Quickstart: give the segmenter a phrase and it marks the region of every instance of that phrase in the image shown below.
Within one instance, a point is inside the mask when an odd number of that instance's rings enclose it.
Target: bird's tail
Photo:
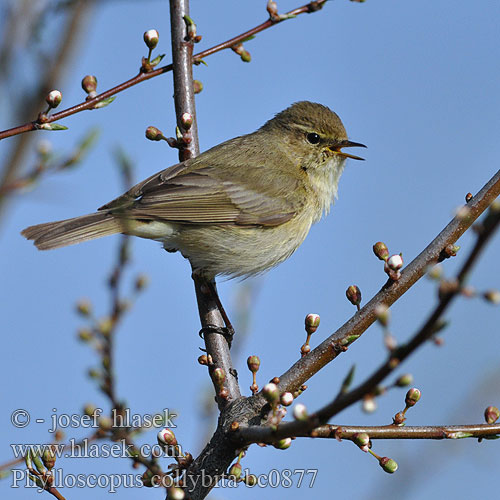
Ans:
[[[77,217],[60,221],[46,223],[28,227],[20,233],[29,240],[33,240],[36,247],[41,250],[47,250],[74,244],[121,232],[123,231],[123,226],[117,218],[106,212],[99,212],[91,214]]]

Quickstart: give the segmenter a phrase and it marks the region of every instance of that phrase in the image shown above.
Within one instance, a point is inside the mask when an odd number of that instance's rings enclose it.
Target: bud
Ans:
[[[46,97],[46,101],[50,108],[55,108],[61,103],[62,99],[62,93],[58,90],[52,90]]]
[[[110,430],[112,427],[112,423],[113,425],[111,418],[110,418],[106,416],[100,416],[98,421],[99,425],[99,428],[104,431]]]
[[[293,403],[294,399],[292,393],[288,392],[284,392],[280,397],[280,403],[284,406],[286,407],[291,405]]]
[[[496,305],[500,304],[500,291],[493,289],[486,291],[483,295],[484,298],[489,302],[495,305]]]
[[[384,336],[384,344],[386,348],[390,351],[394,351],[396,349],[397,345],[397,341],[395,337],[391,334],[387,332]]]
[[[404,374],[399,377],[394,384],[395,386],[400,387],[404,387],[410,385],[413,381],[413,376],[410,374]]]
[[[165,446],[163,445],[171,446],[175,446],[178,444],[174,433],[167,427],[162,429],[157,433],[157,441],[160,446]]]
[[[275,1],[269,0],[267,4],[267,5],[266,9],[272,19],[276,18],[278,15],[278,11],[277,4]]]
[[[433,266],[428,273],[428,277],[431,279],[436,280],[436,281],[441,279],[443,275],[443,270],[441,265],[437,264],[438,265]]]
[[[189,113],[183,113],[181,116],[180,121],[182,126],[185,130],[189,130],[191,127],[193,123],[193,116]]]
[[[390,319],[390,311],[387,305],[383,304],[380,304],[376,307],[375,312],[376,316],[378,321],[379,321],[382,326],[387,327],[389,323]]]
[[[143,474],[141,477],[141,479],[143,486],[148,487],[153,487],[152,478],[153,478],[153,474],[148,468]]]
[[[109,336],[113,328],[113,322],[111,318],[109,317],[104,317],[98,321],[98,328],[101,334],[105,336]]]
[[[91,330],[87,328],[82,328],[78,330],[78,339],[83,342],[88,342],[92,340],[93,338],[93,334]]]
[[[56,460],[56,456],[51,447],[45,449],[42,455],[42,461],[45,466],[48,470],[50,470],[54,467]]]
[[[350,285],[346,291],[346,296],[349,301],[355,306],[359,306],[361,302],[361,292],[358,286],[354,285]]]
[[[254,355],[248,357],[247,362],[248,369],[253,373],[257,373],[259,369],[260,365],[260,360],[258,356]]]
[[[168,487],[167,496],[167,500],[183,500],[185,499],[185,495],[184,490],[178,487],[173,486],[169,488]]]
[[[91,75],[86,75],[82,80],[81,84],[82,88],[87,94],[96,93],[97,84],[97,80],[95,76]]]
[[[135,284],[135,289],[136,291],[140,291],[147,287],[149,283],[149,278],[146,274],[141,274],[136,277]]]
[[[382,242],[378,242],[373,245],[373,251],[376,256],[381,260],[385,261],[387,260],[389,256],[389,252],[387,246]]]
[[[88,316],[91,314],[92,308],[90,301],[86,299],[82,299],[77,303],[76,308],[77,312],[81,315],[84,316]]]
[[[470,192],[466,194],[465,199],[466,203],[468,203],[472,200],[473,196]]]
[[[319,326],[320,322],[320,316],[317,314],[308,314],[305,318],[305,329],[307,333],[307,334],[311,334],[315,332]]]
[[[208,359],[207,355],[203,354],[204,355],[200,355],[198,359],[198,363],[201,365],[208,365]]]
[[[280,440],[272,445],[277,449],[285,450],[291,446],[292,440],[291,438],[285,438],[281,440]]]
[[[387,262],[387,266],[392,270],[395,271],[399,271],[403,266],[403,260],[401,255],[399,254],[395,254],[388,258]]]
[[[495,423],[500,416],[500,412],[498,408],[494,406],[490,406],[485,409],[485,413],[484,414],[485,420],[488,424],[492,424]]]
[[[240,55],[242,61],[247,63],[251,62],[251,54],[247,51],[245,50],[244,49]]]
[[[296,420],[301,421],[305,421],[308,419],[308,415],[306,406],[304,404],[298,403],[293,408],[293,416]]]
[[[229,472],[229,476],[231,476],[235,478],[237,480],[241,477],[242,469],[242,467],[240,463],[238,462],[234,464],[233,464],[230,469]]]
[[[398,467],[398,464],[394,460],[387,457],[383,457],[379,460],[379,464],[383,469],[384,471],[391,474],[397,471]]]
[[[149,126],[146,130],[145,134],[146,138],[152,141],[158,141],[162,140],[163,136],[162,132],[158,129],[156,127],[150,126]]]
[[[370,440],[369,435],[366,433],[356,433],[353,437],[354,442],[362,451],[367,452],[369,448]]]
[[[240,55],[242,61],[245,62],[250,62],[251,60],[251,56],[249,52],[245,50],[243,45],[244,44],[240,43],[231,47],[231,48],[236,54]]]
[[[280,394],[277,385],[273,383],[269,383],[264,386],[262,393],[265,399],[273,406],[279,401]]]
[[[465,206],[460,206],[456,211],[456,216],[458,220],[464,221],[468,220],[471,214],[471,211],[469,207]]]
[[[362,410],[366,413],[371,413],[375,412],[377,408],[377,404],[375,398],[372,396],[365,396],[362,403]]]
[[[303,344],[301,348],[301,355],[304,356],[310,352],[311,348],[309,344]]]
[[[84,406],[83,411],[84,415],[90,416],[94,415],[97,409],[95,405],[91,404],[88,404]]]
[[[101,375],[100,371],[94,368],[90,368],[87,373],[88,373],[88,376],[92,379],[97,379],[101,377]]]
[[[37,148],[37,153],[44,158],[46,158],[52,153],[53,147],[51,142],[47,140],[41,140],[37,143],[36,150]]]
[[[408,407],[412,407],[413,406],[418,402],[421,397],[421,393],[419,389],[415,388],[411,388],[407,393],[405,399],[405,403]]]
[[[224,382],[226,377],[225,372],[222,368],[215,368],[215,369],[213,373],[213,379],[219,387],[222,386],[223,382]]]
[[[252,487],[256,485],[258,481],[257,476],[253,475],[254,474],[249,474],[243,478],[243,483],[244,481],[246,485]]]
[[[158,31],[154,29],[149,29],[151,30],[146,31],[143,36],[145,42],[147,46],[150,50],[154,49],[157,45],[159,40],[159,35]]]
[[[203,85],[201,81],[197,80],[193,80],[193,88],[194,94],[199,94],[203,89]]]

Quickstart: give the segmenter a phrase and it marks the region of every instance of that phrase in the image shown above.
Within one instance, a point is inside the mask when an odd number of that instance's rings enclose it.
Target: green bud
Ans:
[[[213,373],[213,379],[219,387],[220,386],[221,386],[225,380],[226,377],[225,372],[222,368],[216,368]]]
[[[257,355],[253,355],[248,357],[247,362],[248,369],[253,373],[257,373],[259,369],[260,365],[260,359]]]
[[[85,299],[82,299],[77,303],[76,308],[77,312],[81,315],[84,316],[88,316],[90,315],[92,310],[92,306],[89,300]]]
[[[376,307],[375,312],[377,319],[382,326],[387,327],[389,323],[390,319],[390,311],[388,306],[384,304],[380,304]]]
[[[43,463],[48,470],[50,470],[54,467],[56,460],[56,456],[52,449],[50,448],[46,448],[43,453],[42,455],[42,459]]]
[[[238,462],[234,464],[233,464],[230,469],[229,472],[229,476],[231,476],[235,478],[237,480],[241,477],[242,469],[242,467],[240,463]]]
[[[399,377],[396,381],[394,385],[398,387],[405,387],[410,385],[413,381],[413,376],[410,374],[404,374]]]
[[[421,397],[421,393],[419,389],[415,388],[411,388],[407,393],[405,399],[405,403],[408,407],[412,407],[413,406],[418,402]]]
[[[276,449],[280,449],[283,450],[287,449],[291,446],[292,440],[291,438],[285,438],[283,439],[282,439],[273,444],[273,445]]]
[[[78,339],[83,342],[88,342],[92,340],[93,338],[93,334],[91,330],[87,328],[82,328],[78,330]]]
[[[305,318],[305,329],[307,333],[307,334],[311,334],[315,332],[319,326],[320,322],[320,316],[317,314],[308,314]]]
[[[201,81],[197,80],[193,80],[193,86],[194,94],[199,94],[203,89],[203,85]]]
[[[353,440],[356,445],[362,450],[366,452],[368,451],[369,446],[370,442],[370,438],[368,434],[366,433],[357,433],[353,436]]]
[[[397,462],[390,458],[386,457],[382,457],[379,462],[380,466],[382,467],[384,471],[391,474],[397,471],[398,467],[398,466]]]
[[[382,242],[378,242],[373,245],[373,251],[376,256],[381,260],[385,261],[387,260],[389,256],[389,252],[387,246]]]

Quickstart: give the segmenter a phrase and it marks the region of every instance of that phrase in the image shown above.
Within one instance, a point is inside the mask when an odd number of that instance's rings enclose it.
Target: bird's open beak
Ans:
[[[367,148],[364,144],[353,142],[348,140],[344,140],[328,147],[334,153],[338,155],[343,157],[348,158],[359,160],[364,160],[364,158],[341,151],[342,148],[349,147],[360,147]]]

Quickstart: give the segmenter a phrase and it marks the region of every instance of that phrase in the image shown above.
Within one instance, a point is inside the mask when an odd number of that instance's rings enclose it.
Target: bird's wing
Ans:
[[[152,176],[139,184],[123,195],[99,209],[117,213],[122,212],[125,216],[137,219],[155,220],[199,224],[207,223],[220,224],[275,226],[280,225],[294,217],[297,209],[285,197],[273,195],[271,192],[250,190],[242,179],[237,178],[230,181],[221,180],[218,175],[218,169],[214,167],[189,168],[189,163],[181,163]]]

